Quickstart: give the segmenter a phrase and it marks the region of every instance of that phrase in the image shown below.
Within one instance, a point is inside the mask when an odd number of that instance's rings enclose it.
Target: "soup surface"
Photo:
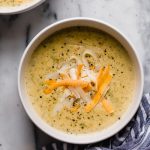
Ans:
[[[54,34],[41,43],[32,55],[30,60],[26,68],[25,79],[26,90],[33,106],[42,119],[48,123],[49,125],[53,127],[71,134],[87,133],[92,132],[106,128],[116,122],[120,120],[123,114],[128,108],[132,100],[134,94],[135,80],[135,73],[133,64],[128,54],[120,43],[108,34],[98,30],[86,27],[74,27],[65,29]]]
[[[3,7],[15,7],[23,5],[28,4],[36,0],[0,0],[0,8]]]

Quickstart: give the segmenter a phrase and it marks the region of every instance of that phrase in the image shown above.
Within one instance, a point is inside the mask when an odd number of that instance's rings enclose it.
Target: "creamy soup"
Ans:
[[[135,80],[135,73],[134,66],[128,54],[124,48],[119,42],[109,35],[101,31],[86,27],[74,27],[65,29],[54,34],[41,43],[32,55],[30,60],[26,68],[25,81],[26,89],[30,100],[34,108],[43,120],[53,127],[71,134],[78,134],[99,131],[110,126],[114,123],[120,120],[123,114],[128,108],[132,100],[134,94]]]
[[[35,0],[0,0],[0,7],[14,7],[19,6],[33,2]]]

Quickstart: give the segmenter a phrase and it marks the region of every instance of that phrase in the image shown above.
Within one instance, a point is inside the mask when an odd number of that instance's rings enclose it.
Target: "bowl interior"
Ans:
[[[46,0],[35,0],[33,1],[19,6],[11,7],[6,7],[0,8],[0,14],[6,15],[9,14],[16,14],[24,12],[29,10],[39,5]]]
[[[111,26],[103,22],[98,21],[93,19],[81,18],[77,18],[75,19],[70,19],[53,24],[43,30],[34,38],[26,49],[21,60],[19,71],[18,85],[19,89],[20,96],[25,109],[27,113],[33,122],[41,129],[46,133],[51,136],[62,141],[69,142],[69,143],[84,144],[91,143],[103,140],[113,135],[123,128],[131,119],[135,113],[139,105],[142,96],[143,88],[143,73],[142,68],[136,53],[132,46],[131,45],[122,34]],[[40,43],[45,39],[52,34],[57,31],[72,26],[84,26],[93,27],[106,32],[107,33],[111,35],[115,38],[124,46],[132,60],[135,66],[136,74],[136,83],[134,97],[129,107],[120,120],[115,123],[111,126],[101,131],[94,132],[94,133],[75,135],[68,134],[51,127],[41,119],[35,111],[31,104],[25,89],[24,78],[24,71],[27,64],[30,59],[33,52]]]

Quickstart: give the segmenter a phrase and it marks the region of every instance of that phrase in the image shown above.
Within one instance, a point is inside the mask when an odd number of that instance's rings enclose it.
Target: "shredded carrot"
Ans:
[[[80,79],[81,73],[82,67],[83,69],[83,64],[79,64],[77,67],[77,72],[76,73],[77,79]]]
[[[108,99],[107,101],[104,97],[101,102],[102,104],[102,105],[106,111],[110,114],[111,114],[115,111],[114,110],[110,102],[108,102]]]
[[[46,80],[45,83],[48,84],[52,84],[56,82],[56,80]]]
[[[52,92],[52,90],[53,90],[59,86],[56,81],[46,80],[48,81],[44,81],[49,85],[51,86],[46,88],[45,88],[43,92],[46,94],[48,94]]]
[[[88,82],[79,80],[65,79],[66,80],[58,81],[59,82],[55,81],[47,80],[46,82],[50,87],[46,90],[47,92],[43,92],[46,94],[47,93],[47,95],[49,90],[49,93],[56,88],[60,87],[61,86],[69,86],[76,87],[81,86],[79,87],[86,88],[87,86],[87,89],[90,85]]]
[[[81,105],[76,105],[71,108],[70,109],[71,112],[76,112],[80,106]]]
[[[86,92],[89,92],[92,88],[93,87],[89,84],[90,85],[82,89]]]
[[[108,72],[109,74],[110,68],[109,64],[107,67],[103,68],[100,69],[97,77],[97,89],[99,89],[100,85],[103,81],[104,79],[105,81],[105,77],[106,79]]]
[[[46,88],[42,91],[46,94],[52,93],[51,92],[52,90],[48,88]]]
[[[103,76],[104,68],[100,68],[99,72],[98,73],[96,84],[97,84],[97,89],[98,89],[101,82]]]
[[[88,112],[90,112],[98,103],[101,99],[101,96],[102,98],[104,91],[106,94],[107,91],[105,90],[108,90],[108,85],[109,85],[112,78],[113,77],[109,74],[108,74],[101,84],[97,92],[90,103],[86,105],[88,106],[85,107],[85,111]]]
[[[88,85],[89,87],[89,83],[85,81],[78,80],[66,79],[61,81],[55,82],[51,82],[49,83],[47,82],[48,85],[55,85],[56,83],[56,86],[74,86],[72,87],[81,86],[83,88],[87,87]]]
[[[86,92],[87,92],[91,90],[92,88],[93,87],[89,84],[90,85],[82,89]],[[59,75],[64,79],[69,79],[71,78],[67,75],[62,73]],[[87,75],[86,76],[87,78]]]

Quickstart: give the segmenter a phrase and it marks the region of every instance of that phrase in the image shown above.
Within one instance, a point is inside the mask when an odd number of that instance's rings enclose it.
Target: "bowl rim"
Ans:
[[[38,6],[44,2],[46,0],[37,0],[39,1],[26,5],[20,6],[15,8],[15,6],[13,9],[9,8],[7,8],[0,10],[0,15],[10,15],[19,14],[30,10]]]
[[[23,54],[19,65],[18,74],[18,89],[21,101],[27,114],[34,124],[38,127],[44,132],[50,136],[58,140],[69,143],[80,144],[88,144],[98,142],[106,139],[116,134],[117,133],[127,125],[127,124],[132,118],[135,114],[140,104],[143,92],[144,80],[144,75],[142,65],[139,57],[135,49],[127,37],[121,32],[113,26],[108,23],[105,22],[100,20],[86,17],[75,17],[73,18],[65,19],[52,24],[48,26],[42,30],[34,37],[26,48]],[[84,141],[79,140],[73,141],[70,137],[70,139],[65,137],[65,132],[63,137],[59,137],[58,135],[49,133],[44,127],[38,124],[36,120],[31,113],[30,113],[28,108],[27,108],[25,103],[23,99],[21,88],[21,71],[23,63],[27,53],[30,49],[34,42],[47,32],[49,29],[60,24],[69,22],[74,21],[78,21],[76,20],[83,21],[89,21],[98,23],[103,25],[109,28],[114,31],[118,34],[123,38],[123,40],[127,42],[131,48],[136,58],[138,64],[138,68],[140,73],[140,85],[139,90],[140,88],[139,97],[139,98],[131,114],[126,120],[122,120],[123,123],[118,128],[114,130],[108,135],[103,136],[101,139],[93,139],[93,138],[86,140],[82,140]],[[62,132],[60,131],[58,130],[58,132]],[[57,30],[58,31],[62,29]]]

